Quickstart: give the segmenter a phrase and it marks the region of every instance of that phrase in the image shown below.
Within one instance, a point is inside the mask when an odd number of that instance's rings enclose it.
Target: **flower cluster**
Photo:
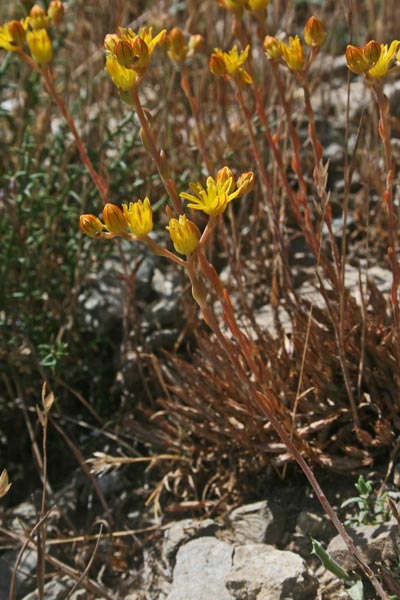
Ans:
[[[44,65],[50,63],[52,59],[52,45],[50,37],[47,30],[52,24],[56,24],[62,19],[64,12],[64,8],[61,0],[51,0],[47,13],[39,5],[35,5],[31,8],[29,16],[20,21],[13,20],[0,27],[0,47],[8,51],[15,52],[23,56],[23,51],[26,41],[33,59],[38,63]]]
[[[252,83],[252,78],[248,71],[243,66],[247,60],[250,48],[249,44],[243,51],[238,51],[236,44],[229,52],[224,52],[216,48],[210,58],[209,65],[210,70],[214,75],[223,77],[226,79],[234,80],[240,85]]]
[[[107,34],[104,41],[104,45],[106,52],[106,70],[117,88],[123,92],[127,92],[134,87],[144,74],[150,61],[153,52],[156,46],[165,38],[166,30],[162,30],[160,33],[153,37],[153,27],[148,28],[142,27],[136,35],[131,28],[119,28],[118,34]]]
[[[351,45],[348,45],[346,51],[346,58],[348,67],[354,74],[363,74],[367,78],[372,80],[384,77],[387,73],[391,71],[391,67],[400,62],[400,50],[399,52],[400,41],[396,40],[392,41],[390,45],[384,44],[380,44],[373,40],[366,44],[363,48]]]
[[[191,35],[186,43],[184,33],[179,28],[175,27],[168,34],[166,38],[167,52],[170,59],[179,64],[193,57],[201,48],[204,41],[202,35]]]
[[[102,216],[103,222],[95,215],[89,214],[81,215],[80,220],[80,230],[90,237],[97,238],[103,237],[104,234],[121,235],[128,232],[127,230],[138,238],[145,237],[153,228],[153,219],[152,210],[149,198],[147,196],[144,201],[131,202],[129,204],[123,204],[122,209],[115,204],[107,203],[104,207]]]
[[[154,241],[147,237],[153,227],[153,216],[150,201],[146,196],[144,201],[131,202],[120,207],[114,204],[109,203],[104,206],[102,220],[92,214],[80,215],[80,230],[91,238],[108,238],[118,236],[122,236],[129,240],[136,239],[144,241],[148,244],[152,250],[160,254],[166,253]],[[250,172],[243,173],[236,181],[232,171],[225,165],[217,173],[216,178],[208,177],[205,190],[200,183],[193,182],[189,184],[193,194],[182,192],[181,197],[189,201],[188,207],[197,210],[201,210],[211,217],[215,217],[221,214],[232,200],[249,192],[254,187],[254,174]],[[177,219],[171,215],[167,228],[172,242],[177,253],[189,256],[197,248],[201,235],[199,228],[182,213]]]
[[[235,181],[232,171],[226,166],[219,170],[215,179],[210,176],[207,179],[205,189],[199,182],[192,182],[188,185],[194,194],[184,192],[179,195],[190,202],[187,207],[202,211],[210,216],[216,216],[224,212],[227,206],[232,200],[249,192],[254,187],[254,175],[252,172],[244,173]]]
[[[267,35],[264,40],[264,50],[268,58],[272,61],[282,61],[293,71],[300,72],[304,70],[308,64],[305,57],[303,43],[298,36],[290,37],[288,45],[274,37]],[[320,20],[312,16],[307,22],[304,29],[304,40],[307,46],[309,46],[317,52],[324,42],[326,35]]]

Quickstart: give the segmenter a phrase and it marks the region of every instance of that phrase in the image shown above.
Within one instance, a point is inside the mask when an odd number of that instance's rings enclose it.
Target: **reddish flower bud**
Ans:
[[[323,28],[322,22],[318,19],[313,16],[308,19],[308,20],[305,26],[304,33],[304,40],[306,44],[313,47],[320,48],[325,40],[326,34]]]

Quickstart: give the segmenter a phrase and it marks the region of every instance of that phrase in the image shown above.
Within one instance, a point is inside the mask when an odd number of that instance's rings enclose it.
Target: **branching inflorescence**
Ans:
[[[228,165],[215,170],[206,148],[199,105],[192,93],[187,63],[202,48],[203,40],[199,35],[187,35],[177,28],[155,34],[152,27],[143,27],[136,33],[130,28],[121,28],[105,37],[106,70],[123,101],[135,110],[140,126],[143,146],[151,157],[170,201],[167,230],[174,252],[152,237],[154,214],[149,197],[118,205],[109,202],[105,182],[92,166],[72,119],[54,85],[52,68],[53,50],[48,30],[63,17],[63,6],[59,0],[52,0],[47,12],[35,5],[26,19],[7,23],[0,28],[0,47],[16,54],[40,74],[45,88],[54,99],[71,129],[83,160],[105,204],[101,219],[92,213],[80,216],[80,230],[91,238],[107,240],[114,238],[145,244],[154,254],[163,257],[184,269],[191,283],[192,293],[204,319],[232,364],[249,403],[271,424],[277,435],[301,467],[330,518],[381,598],[386,595],[359,554],[333,509],[327,500],[304,456],[313,457],[314,450],[291,426],[295,421],[296,407],[293,411],[292,421],[263,376],[262,363],[254,349],[253,339],[240,326],[230,297],[208,255],[206,242],[221,221],[226,210],[254,189],[255,175],[251,170],[236,176]],[[307,245],[338,296],[345,293],[342,285],[344,266],[333,232],[330,196],[327,186],[328,164],[324,160],[311,99],[309,72],[327,36],[321,21],[311,16],[304,29],[304,43],[297,34],[286,43],[271,35],[262,35],[269,0],[217,0],[219,4],[231,12],[234,20],[234,31],[240,43],[227,50],[215,48],[209,59],[209,69],[213,75],[227,81],[232,86],[248,137],[265,200],[277,260],[283,262],[281,289],[289,304],[296,301],[285,245],[285,233],[280,207],[272,186],[270,169],[265,163],[246,95],[251,89],[257,113],[289,205]],[[196,127],[196,139],[207,173],[205,184],[199,181],[189,182],[189,191],[180,191],[171,174],[165,151],[158,146],[149,117],[140,97],[141,87],[157,47],[163,48],[180,71],[182,89],[189,103]],[[400,42],[395,40],[388,45],[370,41],[364,47],[348,46],[346,53],[348,67],[353,73],[363,76],[376,95],[380,113],[379,130],[384,150],[386,177],[383,199],[387,214],[390,239],[389,255],[393,277],[392,285],[393,333],[397,355],[397,377],[400,385],[400,315],[398,301],[400,278],[397,257],[397,221],[393,200],[394,170],[391,149],[389,103],[383,91],[383,77],[400,69]],[[258,35],[271,69],[288,127],[292,158],[290,164],[297,186],[293,186],[277,135],[272,132],[252,58],[252,42],[241,20],[247,11],[259,21]],[[286,70],[302,90],[313,159],[313,176],[310,184],[302,170],[299,136],[294,124],[281,69]],[[360,422],[347,367],[345,344],[346,333],[341,324],[333,319],[339,358],[349,398],[354,427],[360,430]],[[327,229],[332,261],[321,253],[322,229],[313,222],[313,210],[317,211]],[[207,217],[206,224],[200,228],[188,210],[203,212]],[[214,309],[215,296],[218,300],[227,329],[222,327]],[[5,491],[9,486],[6,473],[2,478]],[[30,55],[24,50],[27,43]]]

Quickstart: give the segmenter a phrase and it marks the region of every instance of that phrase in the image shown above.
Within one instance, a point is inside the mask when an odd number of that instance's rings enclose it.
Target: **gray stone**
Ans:
[[[234,600],[227,590],[225,586],[224,580],[231,568],[233,547],[212,537],[203,537],[191,541],[180,548],[177,554],[172,585],[168,600]]]
[[[87,591],[82,587],[78,589],[70,596],[68,595],[75,584],[75,581],[66,576],[59,578],[53,578],[44,585],[44,597],[50,600],[64,600],[68,596],[72,600],[84,600],[87,596]],[[23,598],[23,600],[39,600],[39,595],[37,589]]]
[[[320,541],[331,539],[335,532],[334,526],[327,516],[318,514],[311,510],[304,510],[299,513],[297,520],[297,528],[302,534],[308,537],[314,537]]]
[[[172,350],[177,341],[179,337],[180,331],[174,328],[164,329],[152,332],[150,335],[146,336],[146,345],[151,351],[155,353],[161,349]]]
[[[284,532],[286,521],[286,515],[283,509],[278,505],[269,501],[262,501],[255,503],[239,507],[230,514],[229,519],[238,541],[244,543],[252,543],[261,544],[265,543],[272,544],[278,544],[280,541]]]
[[[356,528],[346,528],[360,554],[367,563],[378,563],[384,560],[398,560],[400,545],[400,540],[398,532],[398,523],[393,517],[389,522],[376,525],[362,525]],[[337,535],[330,542],[327,549],[328,553],[346,570],[352,570],[356,568],[357,564],[341,537]]]
[[[149,307],[148,314],[146,315],[150,321],[156,324],[156,326],[175,325],[182,320],[182,306],[178,295],[169,298],[165,297]]]
[[[269,545],[261,544],[251,544],[238,547],[234,554],[232,568],[225,578],[226,587],[236,600],[309,600],[314,597],[319,583],[312,574],[304,560],[296,554],[286,551],[280,551]]]
[[[162,549],[164,559],[171,563],[173,562],[179,547],[191,540],[199,537],[212,536],[214,535],[218,528],[218,524],[211,519],[200,520],[192,519],[186,519],[174,523],[165,531]]]
[[[180,294],[176,294],[181,290],[181,279],[179,275],[175,272],[169,271],[166,275],[166,273],[157,268],[156,268],[153,275],[152,282],[152,288],[155,292],[161,296],[166,297],[175,296]]]
[[[135,287],[135,295],[136,299],[141,300],[145,300],[149,297],[152,292],[151,284],[154,272],[155,266],[155,257],[152,253],[148,253],[141,263],[135,275],[134,283]]]
[[[37,565],[37,555],[36,551],[27,549],[23,555],[16,573],[15,586],[17,597],[21,598],[25,594],[32,589],[32,584],[35,580]],[[14,567],[19,551],[12,550],[4,553],[0,559],[0,600],[8,600],[11,581]]]

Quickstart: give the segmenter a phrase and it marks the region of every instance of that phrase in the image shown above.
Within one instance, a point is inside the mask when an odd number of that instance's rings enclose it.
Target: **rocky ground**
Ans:
[[[316,501],[303,485],[284,484],[267,499],[235,508],[223,518],[185,518],[154,527],[155,535],[150,543],[142,546],[143,563],[136,573],[130,572],[121,573],[121,585],[107,596],[91,593],[83,586],[76,586],[76,579],[68,576],[52,577],[45,586],[45,597],[53,600],[101,598],[136,600],[343,600],[350,598],[342,581],[322,566],[318,558],[312,554],[312,538],[322,543],[331,557],[345,569],[354,582],[361,578],[355,562]],[[396,572],[399,560],[399,524],[392,516],[389,521],[368,525],[353,525],[348,528],[362,555],[375,572],[388,578],[396,585]],[[39,597],[37,591],[27,592],[35,583],[37,553],[29,549],[24,552],[17,574],[17,599],[34,600]],[[59,495],[57,508],[49,518],[49,532],[56,532],[63,519],[75,509],[72,491],[78,483],[72,481]],[[0,558],[0,600],[7,600],[13,568],[18,552],[10,549]],[[14,510],[13,526],[15,532],[20,532],[34,522],[35,515],[32,504],[25,503]],[[328,493],[335,502],[353,493],[347,480],[335,488],[331,479]],[[115,494],[119,477],[108,479],[109,494]],[[365,600],[376,598],[364,580]],[[117,553],[114,545],[114,560]]]

